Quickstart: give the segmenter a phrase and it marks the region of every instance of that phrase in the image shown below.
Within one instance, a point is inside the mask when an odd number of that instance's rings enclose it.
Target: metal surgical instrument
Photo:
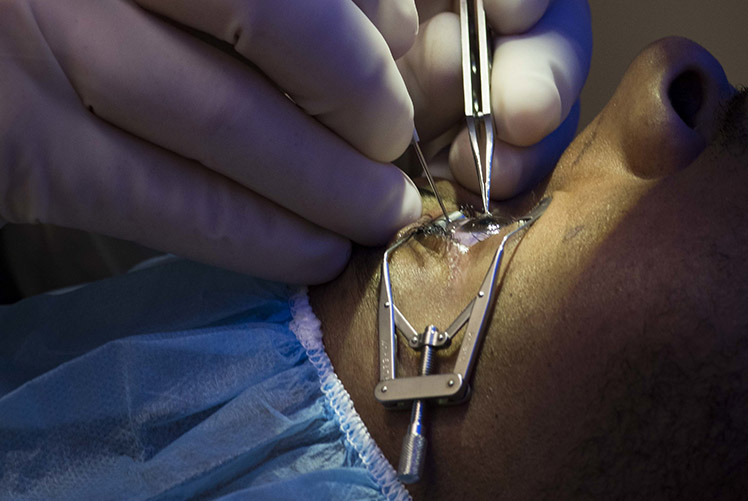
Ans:
[[[470,142],[480,188],[484,212],[489,213],[490,191],[495,135],[493,120],[491,113],[490,82],[490,43],[483,0],[460,0],[460,15],[464,104]],[[486,148],[481,152],[481,144]]]
[[[518,219],[519,226],[504,236],[476,295],[445,331],[430,324],[422,333],[418,333],[395,305],[390,274],[390,256],[418,232],[418,230],[404,235],[385,251],[382,264],[378,318],[380,377],[375,389],[375,398],[389,408],[406,408],[408,404],[412,404],[411,423],[404,439],[398,471],[399,478],[405,483],[415,483],[421,478],[427,444],[425,436],[426,401],[434,401],[441,404],[457,404],[466,401],[470,394],[469,382],[494,303],[499,269],[507,241],[519,232],[530,227],[542,214],[550,202],[550,198],[545,198],[525,217]],[[397,377],[396,364],[398,331],[412,349],[422,350],[420,376]],[[432,374],[435,351],[447,347],[464,326],[466,327],[455,365],[451,373]],[[434,222],[448,232],[460,224],[457,217],[464,215],[457,213],[449,223],[444,217]]]
[[[437,190],[435,182],[429,169],[424,155],[419,145],[419,138],[416,129],[414,128],[412,143],[411,143],[414,149],[420,164],[435,195],[445,218],[448,223],[450,219],[442,198]]]

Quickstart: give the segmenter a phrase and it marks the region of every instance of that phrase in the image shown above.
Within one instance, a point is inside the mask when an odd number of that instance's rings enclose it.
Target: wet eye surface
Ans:
[[[435,219],[428,219],[419,225],[415,225],[399,238],[402,242],[410,239],[422,247],[442,257],[454,258],[455,256],[467,254],[472,246],[513,227],[518,223],[524,224],[539,217],[546,209],[551,199],[547,197],[541,201],[523,217],[517,217],[510,215],[498,208],[490,213],[485,213],[478,210],[472,205],[464,205],[457,211],[450,213],[447,217],[441,216]]]
[[[435,251],[441,251],[455,245],[460,251],[465,252],[475,244],[497,234],[502,230],[516,222],[515,218],[502,214],[497,211],[488,214],[479,212],[473,206],[465,206],[449,215],[449,221],[443,216],[417,229],[414,236],[422,245]]]

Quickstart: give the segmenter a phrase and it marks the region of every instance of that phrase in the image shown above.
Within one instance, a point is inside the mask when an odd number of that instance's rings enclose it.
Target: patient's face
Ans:
[[[729,404],[738,395],[745,401],[748,321],[748,225],[748,144],[745,94],[739,95],[727,83],[719,65],[700,47],[682,40],[666,40],[650,47],[631,65],[609,104],[566,151],[552,177],[534,191],[495,208],[519,215],[547,195],[554,198],[544,215],[505,255],[494,314],[477,368],[472,401],[463,408],[438,410],[432,424],[434,455],[474,458],[488,449],[492,465],[483,485],[494,494],[529,496],[547,488],[559,495],[597,495],[613,488],[642,493],[646,483],[654,493],[664,481],[663,465],[695,461],[699,476],[682,471],[667,473],[673,485],[724,483],[718,473],[726,470],[729,455],[701,454],[705,450],[748,445],[736,436],[745,437],[746,413],[734,413]],[[473,246],[467,253],[443,249],[428,239],[419,240],[393,257],[392,270],[396,302],[418,330],[430,322],[445,329],[476,292],[501,237]],[[477,202],[474,196],[444,181],[439,187],[451,206]],[[461,482],[439,461],[430,464],[445,484]],[[394,432],[398,440],[382,440],[386,454],[396,460],[402,428]],[[372,423],[392,424],[409,418],[371,417]],[[425,200],[426,213],[439,215],[434,200]],[[413,371],[418,357],[407,353],[403,358]]]
[[[499,296],[497,321],[521,321],[523,330],[536,325],[544,330],[562,316],[568,321],[579,319],[587,330],[619,312],[633,321],[663,302],[671,309],[695,301],[695,312],[720,323],[729,320],[725,315],[714,315],[704,300],[705,291],[713,291],[716,280],[739,271],[739,263],[726,264],[730,256],[741,256],[748,242],[744,212],[748,204],[746,114],[746,98],[727,84],[719,67],[700,47],[673,39],[650,48],[633,64],[609,105],[573,143],[546,184],[508,203],[493,203],[496,212],[521,215],[544,197],[553,196],[551,207],[505,261],[506,272]],[[455,246],[442,245],[438,237],[416,237],[411,246],[394,254],[392,270],[397,300],[421,328],[431,322],[445,327],[465,304],[457,299],[473,296],[501,237],[471,247],[467,253]],[[477,197],[445,181],[439,187],[450,210],[465,205],[479,205]],[[432,218],[442,214],[433,198],[424,199],[425,213]],[[424,297],[433,308],[423,308]]]

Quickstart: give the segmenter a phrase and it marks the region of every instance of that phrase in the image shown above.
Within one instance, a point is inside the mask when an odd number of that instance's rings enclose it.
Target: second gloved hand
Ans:
[[[342,269],[350,252],[350,240],[365,244],[383,244],[397,229],[420,215],[420,197],[406,177],[389,163],[407,147],[413,129],[412,104],[393,60],[412,45],[418,25],[413,2],[394,0],[379,2],[280,0],[270,2],[118,0],[0,0],[0,219],[12,223],[43,222],[111,235],[198,260],[271,279],[310,283],[330,279]]]
[[[494,154],[491,196],[496,199],[509,198],[531,187],[552,170],[557,160],[574,135],[578,119],[578,99],[589,70],[592,46],[590,13],[586,0],[484,0],[486,15],[495,35],[491,84],[493,117],[498,138]],[[422,23],[416,43],[398,63],[416,107],[416,123],[421,139],[427,141],[441,135],[462,124],[456,132],[445,136],[450,146],[448,161],[452,176],[466,186],[478,192],[478,183],[463,114],[462,85],[459,19],[452,0],[417,1]]]

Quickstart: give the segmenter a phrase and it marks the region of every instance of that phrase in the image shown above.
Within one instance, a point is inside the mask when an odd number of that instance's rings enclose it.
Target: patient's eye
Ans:
[[[443,216],[428,223],[416,229],[413,237],[430,250],[441,253],[451,249],[464,253],[475,244],[497,234],[503,229],[516,222],[516,219],[496,212],[488,214],[476,211],[473,206],[465,206],[449,215],[449,222]]]

